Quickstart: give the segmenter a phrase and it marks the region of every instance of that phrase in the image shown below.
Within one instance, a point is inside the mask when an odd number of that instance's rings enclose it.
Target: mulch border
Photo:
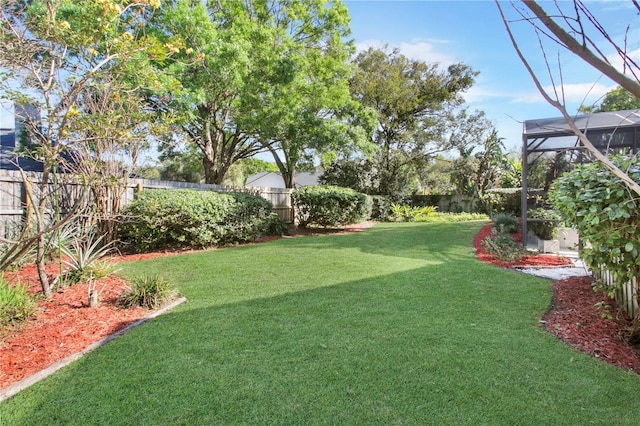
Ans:
[[[57,371],[79,359],[83,356],[119,337],[128,331],[178,306],[187,300],[184,296],[169,304],[128,325],[124,328],[90,345],[82,351],[72,354],[62,359],[32,375],[25,378],[0,391],[0,403],[21,391],[51,375]]]

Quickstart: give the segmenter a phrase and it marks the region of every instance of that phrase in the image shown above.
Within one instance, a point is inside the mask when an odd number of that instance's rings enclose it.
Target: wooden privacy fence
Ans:
[[[142,179],[129,179],[127,190],[123,193],[120,205],[124,207],[134,199],[137,191],[152,189],[191,189],[195,190],[236,191],[248,192],[260,196],[273,204],[274,210],[286,223],[293,223],[293,213],[291,201],[291,189],[258,187],[235,188],[219,185],[187,183],[183,182],[161,181]],[[20,172],[0,169],[0,237],[5,237],[9,235],[15,225],[21,223],[27,215],[27,192]],[[79,194],[79,186],[69,183],[64,188],[66,198],[73,198],[73,194]],[[42,173],[30,172],[26,175],[36,184],[42,177]],[[68,200],[67,204],[72,202],[74,200]]]

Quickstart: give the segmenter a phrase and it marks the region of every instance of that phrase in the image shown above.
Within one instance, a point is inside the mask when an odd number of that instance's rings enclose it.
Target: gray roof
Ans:
[[[585,115],[575,116],[574,121],[579,129],[582,131],[626,128],[631,127],[640,127],[640,110],[625,110],[621,111],[596,113]],[[574,135],[563,117],[556,118],[534,119],[525,121],[524,124],[523,134],[528,138],[550,137],[566,135]]]

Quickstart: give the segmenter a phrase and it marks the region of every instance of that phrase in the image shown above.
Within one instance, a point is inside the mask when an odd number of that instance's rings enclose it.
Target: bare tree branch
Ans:
[[[563,103],[559,102],[557,95],[555,100],[546,92],[529,63],[520,49],[518,44],[505,17],[498,0],[495,0],[498,9],[513,46],[518,56],[524,65],[534,82],[538,90],[547,102],[560,111],[570,128],[579,139],[582,144],[600,161],[628,186],[633,191],[640,195],[640,185],[632,179],[623,171],[616,166],[590,142],[586,135],[576,126],[572,116],[567,111]],[[534,3],[535,7],[539,7],[535,2],[529,1],[525,1],[526,4]],[[636,82],[632,82],[640,91],[640,85]],[[539,9],[543,15],[548,17],[541,8]],[[567,34],[568,37],[576,41]],[[561,31],[565,31],[560,28]]]
[[[598,57],[584,45],[580,43],[555,22],[542,8],[536,1],[530,0],[523,0],[523,2],[548,30],[572,52],[601,72],[605,74],[615,82],[640,99],[640,84],[636,81],[628,77],[604,60]],[[500,12],[506,27],[509,27],[500,8]],[[511,35],[512,42],[515,46],[514,38]],[[496,4],[500,7],[499,3],[496,0]]]

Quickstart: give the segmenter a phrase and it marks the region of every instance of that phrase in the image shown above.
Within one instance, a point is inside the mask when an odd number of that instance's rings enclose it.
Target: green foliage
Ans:
[[[492,217],[493,226],[496,228],[499,233],[515,233],[518,229],[518,223],[517,218],[509,214],[505,213],[498,213]]]
[[[386,196],[370,196],[372,206],[370,218],[374,220],[385,221],[389,220],[391,213],[391,205],[392,203],[390,198]]]
[[[134,307],[143,307],[149,309],[157,309],[168,302],[177,298],[180,295],[174,285],[170,282],[157,275],[144,275],[142,276],[133,278],[128,286],[120,296],[117,301],[118,305],[125,308]]]
[[[581,105],[580,111],[586,113],[597,112],[603,112],[640,109],[640,100],[630,92],[619,86],[614,89],[606,93],[604,98],[599,106],[594,107],[590,106]]]
[[[307,186],[293,191],[291,197],[294,204],[299,225],[303,227],[310,225],[329,227],[339,226],[361,222],[370,216],[371,208],[371,201],[367,196],[351,189],[332,186]]]
[[[377,154],[371,158],[375,178],[366,184],[371,188],[367,193],[390,196],[409,193],[411,189],[418,189],[420,177],[429,166],[431,161],[438,153],[475,144],[488,125],[481,113],[471,114],[458,110],[462,102],[461,93],[471,87],[477,73],[463,63],[453,64],[443,71],[436,65],[408,58],[397,49],[390,49],[386,46],[380,49],[371,48],[358,54],[354,61],[357,67],[350,85],[353,96],[375,112],[376,125],[372,140],[378,148]]]
[[[111,275],[114,271],[114,267],[102,259],[113,249],[113,244],[104,244],[104,240],[103,236],[97,237],[92,231],[85,235],[73,238],[61,245],[60,249],[64,257],[63,263],[71,269],[64,274],[64,284],[73,284],[94,279],[99,279]]]
[[[481,150],[476,151],[473,146],[459,148],[460,154],[459,158],[455,160],[451,178],[460,193],[472,195],[478,197],[485,205],[485,209],[489,214],[493,213],[487,205],[486,207],[485,195],[489,190],[498,186],[509,164],[506,156],[504,153],[504,147],[503,138],[500,138],[496,130],[493,130],[487,134],[485,133],[481,135],[483,141]]]
[[[482,248],[500,260],[510,262],[519,260],[524,256],[525,252],[520,244],[515,241],[510,235],[500,232],[495,229],[492,229],[492,235],[482,240],[481,243]]]
[[[123,210],[124,221],[121,227],[121,238],[131,249],[138,252],[168,248],[194,247],[203,248],[254,240],[270,230],[277,232],[278,228],[272,216],[272,204],[260,197],[245,193],[224,193],[189,190],[151,190],[139,193],[137,199]]]
[[[433,214],[427,217],[420,217],[415,221],[422,222],[452,223],[458,222],[477,221],[488,221],[488,216],[484,214],[480,213],[458,213],[438,212],[434,212]]]
[[[544,208],[537,208],[535,209],[528,210],[527,215],[528,219],[536,219],[539,221],[529,221],[527,225],[529,230],[533,232],[540,240],[552,240],[554,237],[555,230],[560,226],[561,216],[558,212]]]
[[[438,207],[436,206],[429,206],[415,207],[405,204],[399,204],[393,203],[391,206],[391,214],[390,216],[393,221],[399,221],[406,222],[421,221],[434,215]]]
[[[510,214],[516,216],[520,216],[522,211],[521,204],[521,200],[522,188],[497,188],[487,190],[483,195],[483,204],[488,214],[493,215],[500,213]]]
[[[27,287],[19,284],[13,285],[9,285],[0,274],[0,329],[5,327],[27,319],[34,313],[37,307],[37,303],[33,297],[28,291]]]
[[[597,270],[602,266],[609,270],[620,284],[630,281],[634,277],[640,277],[640,210],[637,198],[630,192],[625,184],[600,162],[579,165],[556,181],[549,196],[549,200],[562,215],[566,223],[576,228],[582,239],[587,242],[581,251],[581,257],[589,267]],[[640,182],[640,162],[637,156],[618,156],[610,158],[619,168],[626,171],[635,182]],[[609,287],[608,292],[614,292],[616,287]]]

